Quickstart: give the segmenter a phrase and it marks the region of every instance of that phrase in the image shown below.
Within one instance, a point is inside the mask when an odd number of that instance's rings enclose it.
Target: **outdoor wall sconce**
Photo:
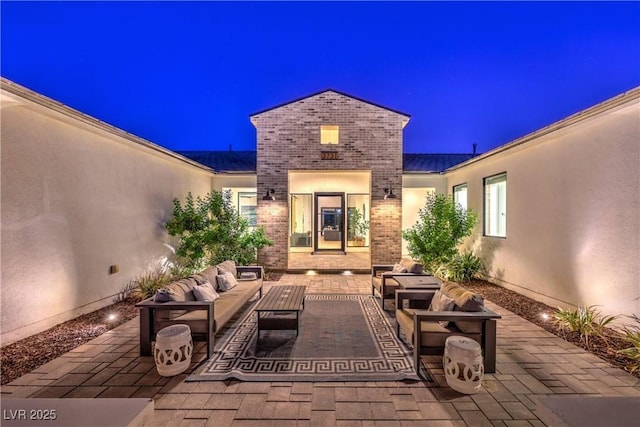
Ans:
[[[384,188],[384,193],[385,193],[384,197],[385,201],[387,199],[397,199],[397,196],[394,194],[393,193],[391,186],[390,188]]]
[[[262,200],[265,201],[275,201],[276,199],[273,195],[275,191],[273,190],[275,189],[268,189],[266,192],[265,196],[262,197]]]

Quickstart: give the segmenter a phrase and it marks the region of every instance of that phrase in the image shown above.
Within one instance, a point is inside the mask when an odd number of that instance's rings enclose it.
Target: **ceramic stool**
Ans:
[[[157,333],[154,351],[154,357],[158,373],[163,376],[173,376],[183,372],[188,368],[191,362],[193,348],[193,344],[190,329],[188,325],[180,324],[164,327]]]
[[[481,348],[479,343],[472,339],[459,336],[450,336],[445,343],[445,350],[443,360],[443,365],[447,384],[453,389],[461,393],[468,394],[472,394],[476,393],[480,390],[484,371]]]

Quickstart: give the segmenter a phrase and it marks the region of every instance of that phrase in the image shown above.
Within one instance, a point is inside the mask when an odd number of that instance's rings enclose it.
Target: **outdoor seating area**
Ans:
[[[238,266],[232,261],[224,261],[223,263],[208,268],[199,273],[172,283],[165,288],[167,300],[159,300],[159,294],[146,299],[136,305],[140,310],[140,356],[151,356],[151,344],[160,330],[172,325],[185,324],[191,328],[192,337],[196,341],[206,341],[208,358],[212,353],[215,335],[249,299],[257,293],[262,297],[263,278],[264,274],[262,266]],[[209,298],[203,297],[199,290],[205,283],[218,290],[220,286],[225,286],[224,292],[214,292]],[[224,277],[226,272],[231,278]]]
[[[538,414],[538,399],[553,396],[623,396],[640,399],[640,380],[557,337],[489,301],[484,301],[485,307],[501,317],[496,332],[496,373],[484,373],[480,390],[470,395],[460,393],[447,386],[441,356],[423,356],[422,361],[430,374],[430,380],[395,381],[238,381],[187,381],[206,358],[207,349],[204,343],[195,344],[191,366],[185,373],[166,378],[158,374],[153,358],[139,355],[139,319],[134,319],[1,388],[4,398],[153,398],[155,409],[144,425],[154,426],[205,425],[225,426],[296,425],[365,425],[372,423],[391,425],[546,425]],[[371,284],[369,275],[284,275],[278,282],[264,282],[264,292],[278,286],[306,286],[306,295],[353,294],[368,295]],[[220,332],[231,331],[238,325],[236,316]]]

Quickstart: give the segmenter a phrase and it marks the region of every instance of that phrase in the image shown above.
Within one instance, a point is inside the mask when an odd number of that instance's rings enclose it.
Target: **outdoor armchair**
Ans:
[[[484,369],[486,373],[494,373],[496,369],[496,337],[497,321],[501,316],[483,306],[480,311],[464,311],[465,304],[458,305],[460,298],[453,298],[457,300],[453,311],[435,311],[427,310],[437,290],[397,290],[396,295],[396,311],[397,333],[398,337],[413,345],[413,358],[415,371],[420,373],[420,359],[422,355],[436,355],[443,354],[445,342],[448,337],[453,335],[467,337],[475,340],[480,344],[484,360]],[[450,283],[446,285],[457,285]]]
[[[399,285],[394,278],[398,276],[405,275],[415,276],[414,275],[430,276],[430,273],[423,271],[422,265],[410,260],[403,260],[398,264],[372,265],[372,276],[371,280],[372,288],[372,294],[374,297],[377,291],[380,296],[380,301],[382,309],[384,310],[384,299],[394,299],[395,292]]]

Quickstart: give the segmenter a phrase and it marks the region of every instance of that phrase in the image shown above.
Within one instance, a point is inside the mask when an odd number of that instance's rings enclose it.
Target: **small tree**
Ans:
[[[419,212],[419,220],[410,228],[403,231],[403,237],[408,243],[409,252],[414,259],[419,260],[430,272],[436,272],[443,265],[447,265],[458,253],[458,247],[464,238],[470,235],[477,221],[477,214],[469,209],[464,209],[450,198],[443,194],[435,194],[431,193],[427,197],[425,205]]]
[[[214,191],[201,198],[194,199],[191,193],[188,193],[183,206],[178,199],[174,199],[173,217],[167,222],[166,227],[170,235],[179,237],[180,241],[176,252],[186,266],[201,268],[208,264],[213,265],[226,260],[232,260],[241,265],[246,265],[255,263],[257,259],[257,250],[273,243],[266,236],[262,227],[251,229],[247,220],[239,215],[231,201],[231,191],[220,192]]]

